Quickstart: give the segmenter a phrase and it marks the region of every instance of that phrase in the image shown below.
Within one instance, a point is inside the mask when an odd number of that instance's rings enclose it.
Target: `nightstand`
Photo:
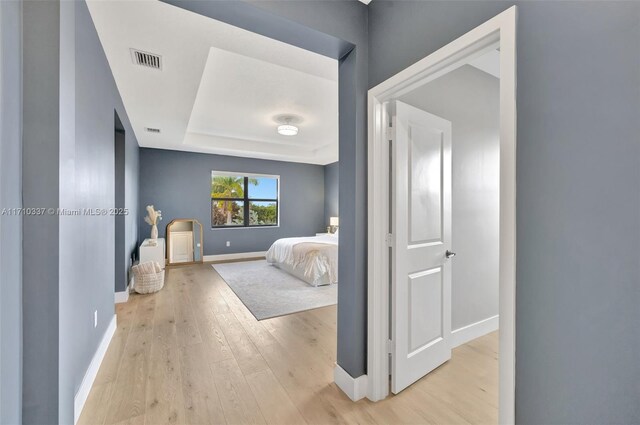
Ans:
[[[139,246],[139,260],[140,264],[149,261],[155,261],[159,263],[162,269],[166,268],[165,267],[165,242],[164,238],[158,238],[156,241],[156,245],[150,245],[150,239],[145,239],[143,243]]]

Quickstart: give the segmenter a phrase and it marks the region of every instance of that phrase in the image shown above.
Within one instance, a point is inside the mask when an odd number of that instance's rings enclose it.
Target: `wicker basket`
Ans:
[[[137,293],[146,294],[157,292],[163,288],[165,272],[157,262],[150,261],[145,263],[133,266],[132,269],[134,276],[134,289]]]

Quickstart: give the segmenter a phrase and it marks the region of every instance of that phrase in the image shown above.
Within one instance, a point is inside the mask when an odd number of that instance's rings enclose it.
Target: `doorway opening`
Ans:
[[[419,380],[450,358],[452,348],[493,330],[499,325],[498,344],[499,423],[514,423],[515,379],[515,145],[516,140],[515,81],[515,36],[516,8],[512,7],[369,91],[369,209],[368,398],[375,401],[385,398],[390,392],[397,393]],[[455,250],[464,251],[472,242],[458,238],[465,247],[455,247],[457,229],[474,221],[473,215],[465,224],[464,205],[452,200],[461,179],[470,178],[470,170],[456,170],[456,162],[481,154],[485,158],[475,161],[481,174],[475,176],[494,190],[485,200],[475,200],[489,217],[483,223],[494,232],[468,225],[467,230],[477,231],[489,257],[494,253],[494,263],[486,277],[499,299],[487,299],[498,310],[474,324],[472,333],[465,327],[459,311],[453,311],[461,300],[452,298],[451,274],[456,273]],[[444,107],[455,98],[450,79],[473,80],[476,68],[491,73],[484,63],[492,56],[494,72],[498,72],[495,112],[499,121],[494,133],[500,139],[482,152],[464,151],[460,144],[466,130],[450,108]],[[490,118],[479,121],[474,130],[480,131]],[[462,95],[459,103],[469,107],[471,102]],[[480,107],[481,112],[491,110],[490,102]],[[484,301],[475,305],[489,311]],[[463,123],[468,125],[473,117],[466,116]],[[452,177],[459,180],[452,185]]]
[[[197,219],[206,227],[203,245],[205,263],[247,259],[258,253],[259,257],[281,236],[313,238],[317,251],[334,251],[328,255],[348,258],[333,269],[347,285],[321,284],[316,287],[303,282],[301,293],[329,293],[341,300],[338,304],[291,314],[280,314],[248,309],[248,303],[255,300],[260,306],[290,304],[302,297],[278,297],[265,289],[268,276],[245,268],[245,272],[220,274],[223,264],[167,267],[164,290],[150,296],[133,296],[123,307],[154,321],[150,325],[170,331],[166,340],[178,343],[181,368],[171,372],[184,383],[181,398],[162,399],[143,410],[157,422],[158,414],[189,415],[192,422],[219,421],[210,414],[220,413],[239,422],[262,421],[262,414],[272,423],[285,416],[291,422],[305,422],[300,413],[313,415],[306,420],[335,421],[335,409],[308,408],[310,399],[322,404],[328,391],[340,402],[340,388],[330,384],[332,367],[338,362],[355,377],[365,372],[364,339],[362,310],[348,301],[364,299],[365,250],[356,238],[364,239],[364,187],[366,168],[357,155],[365,149],[364,104],[355,100],[364,94],[364,54],[356,55],[356,45],[241,2],[214,4],[165,1],[140,7],[124,2],[106,2],[89,6],[123,100],[132,119],[138,141],[147,148],[140,149],[140,169],[146,177],[140,181],[140,206],[157,202],[167,223],[177,218]],[[237,123],[225,118],[222,123],[246,135],[249,119],[265,123],[264,136],[250,144],[252,153],[264,148],[264,138],[278,139],[262,158],[243,158],[237,151],[238,142],[224,132],[214,134],[216,143],[203,143],[205,134],[217,132],[207,115],[189,138],[175,137],[168,127],[176,122],[178,103],[191,111],[213,112],[199,95],[204,89],[242,89],[246,96],[229,97],[229,102],[212,97],[218,112],[232,112]],[[272,61],[292,58],[289,54],[273,55],[250,40],[246,33],[233,37],[242,28],[333,60],[338,75],[331,80],[310,60],[297,60],[298,72],[293,73]],[[132,75],[151,75],[125,61],[110,60],[121,56],[118,42],[129,48],[142,44],[149,52],[162,52],[161,63],[186,63],[197,72],[174,74],[167,66],[160,72],[131,85]],[[296,102],[285,102],[276,109],[250,114],[233,110],[233,102],[255,103],[265,99],[255,93],[263,88],[288,97],[305,89],[316,91]],[[113,32],[109,20],[135,19],[135,14],[116,11],[130,6],[143,16],[168,14],[164,22],[171,23],[164,37],[148,37],[153,32],[163,28],[150,20],[149,32],[136,23],[130,33]],[[274,87],[272,83],[258,84],[255,91],[243,81],[234,86],[219,74],[235,77],[239,74],[220,68],[239,64],[243,74],[277,68],[273,79],[289,78],[284,87]],[[199,92],[173,91],[189,97],[189,102],[175,102],[167,110],[166,92],[141,88],[174,75],[176,84],[183,83]],[[312,97],[324,97],[334,92],[339,109],[324,105],[320,111],[331,115],[324,119],[304,119],[306,105]],[[324,140],[319,136],[304,144],[314,123],[323,131],[337,120],[335,139],[347,139],[349,143],[314,146]],[[144,113],[154,121],[137,123],[129,99],[138,104],[140,93],[146,93],[144,108],[160,107],[158,113]],[[218,191],[212,178],[210,191],[202,188],[212,172],[222,173],[235,188]],[[254,287],[265,296],[238,296],[248,277],[261,279]],[[324,384],[323,397],[309,397],[309,386],[295,377],[306,376],[305,381]],[[181,149],[150,149],[145,140],[161,141],[164,136]],[[304,74],[319,78],[323,84],[293,86]],[[209,29],[211,22],[203,17],[222,21],[219,38]],[[332,161],[315,161],[329,150],[340,150]],[[269,281],[277,283],[298,277],[289,272]],[[245,398],[229,403],[221,396],[230,392]],[[229,43],[240,44],[245,54],[232,54]],[[193,49],[204,49],[202,62],[194,60]],[[219,146],[226,147],[205,160],[204,154]],[[279,175],[279,185],[259,179]],[[298,160],[298,164],[286,165],[283,156]],[[201,28],[205,37],[188,36]],[[280,273],[276,267],[264,267],[260,270]],[[267,392],[255,395],[256,388],[269,388]],[[140,44],[129,39],[140,33]],[[277,404],[267,399],[277,393]],[[357,200],[353,195],[353,187],[359,188]],[[153,102],[153,94],[160,94],[160,101]],[[309,166],[301,164],[315,155]],[[147,313],[155,303],[153,318]],[[224,208],[225,202],[239,207]],[[203,72],[211,64],[213,72]],[[322,205],[329,196],[333,202]],[[221,398],[211,397],[218,390]],[[211,202],[203,203],[211,193]],[[283,408],[292,414],[283,416]],[[170,190],[160,187],[167,182]],[[118,367],[129,367],[126,361]]]
[[[121,120],[117,113],[114,110],[114,205],[115,211],[119,211],[124,210],[125,206],[125,130]],[[128,286],[128,256],[125,245],[125,214],[114,214],[114,288],[116,293],[121,293],[127,290]]]

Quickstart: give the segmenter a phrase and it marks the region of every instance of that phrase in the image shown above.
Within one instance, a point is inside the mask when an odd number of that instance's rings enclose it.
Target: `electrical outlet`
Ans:
[[[231,243],[230,245],[230,241],[226,241],[226,246],[229,247],[230,247]]]
[[[98,327],[97,326],[98,320],[98,312],[96,309],[94,312],[94,328]]]

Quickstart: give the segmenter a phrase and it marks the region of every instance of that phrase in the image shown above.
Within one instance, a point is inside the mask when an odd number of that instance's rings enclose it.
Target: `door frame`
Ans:
[[[371,89],[368,93],[368,296],[367,397],[374,401],[383,399],[389,395],[389,374],[390,282],[388,225],[389,221],[389,150],[387,145],[389,118],[387,111],[387,103],[461,66],[468,61],[496,48],[500,48],[500,239],[499,258],[499,424],[515,424],[515,296],[516,276],[515,272],[516,226],[516,35],[517,7],[513,6],[503,12]]]

